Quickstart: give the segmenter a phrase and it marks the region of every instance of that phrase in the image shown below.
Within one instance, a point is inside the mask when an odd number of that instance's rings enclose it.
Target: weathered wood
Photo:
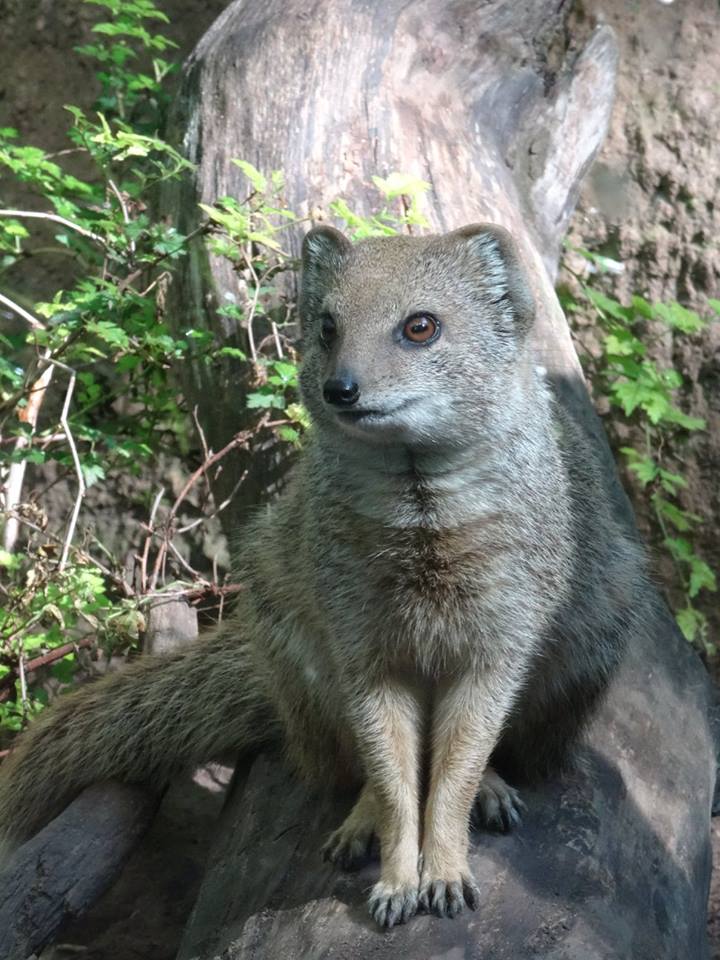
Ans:
[[[151,821],[160,798],[139,787],[112,783],[90,786],[60,815],[10,857],[0,873],[0,956],[5,960],[24,960],[53,940],[65,921],[81,914],[99,898],[118,876],[126,860]]]
[[[184,599],[159,597],[150,607],[147,616],[147,626],[143,652],[159,655],[173,652],[198,638],[198,620],[196,608],[189,605]]]
[[[434,229],[443,230],[481,219],[503,224],[518,240],[538,305],[536,352],[560,398],[593,436],[607,461],[606,484],[628,525],[633,522],[600,425],[590,403],[564,318],[553,290],[559,247],[582,178],[603,138],[612,102],[616,55],[612,32],[600,26],[579,54],[567,49],[564,25],[570,4],[544,0],[387,0],[324,0],[309,6],[300,0],[232,3],[200,43],[189,63],[175,121],[189,157],[198,164],[195,181],[165,199],[167,209],[185,233],[197,224],[197,204],[243,191],[233,156],[286,173],[288,204],[302,213],[324,208],[340,193],[363,213],[372,207],[371,175],[402,169],[432,183],[427,213]],[[486,897],[482,910],[451,922],[422,917],[389,934],[378,933],[365,915],[364,897],[375,867],[353,877],[335,874],[317,857],[321,840],[342,819],[342,804],[308,795],[275,761],[259,760],[238,782],[221,827],[207,876],[180,953],[182,960],[197,958],[451,957],[656,960],[705,957],[704,914],[710,867],[708,822],[715,772],[708,678],[659,600],[652,640],[633,638],[628,659],[591,731],[587,771],[564,784],[552,783],[526,795],[529,808],[524,829],[514,838],[480,837],[472,862]],[[189,269],[173,290],[174,318],[180,328],[201,323],[222,339],[235,336],[215,310],[236,287],[230,266],[210,256],[198,240]],[[215,382],[201,363],[185,365],[185,386],[216,446],[237,429],[243,381],[230,359]],[[246,505],[243,500],[224,519],[233,530]]]
[[[22,960],[52,942],[65,921],[82,914],[107,890],[119,874],[126,860],[152,820],[164,788],[163,783],[143,787],[110,782],[89,787],[40,833],[16,850],[0,872],[0,959],[5,960]],[[146,634],[146,648],[153,653],[169,652],[197,638],[197,613],[184,600],[170,600],[157,603],[149,610]]]

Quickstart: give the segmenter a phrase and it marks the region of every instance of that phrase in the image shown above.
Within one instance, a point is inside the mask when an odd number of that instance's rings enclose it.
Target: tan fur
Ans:
[[[62,700],[25,734],[0,779],[0,826],[16,837],[27,836],[88,783],[108,777],[161,781],[179,765],[281,734],[293,766],[315,783],[354,782],[362,789],[357,805],[325,847],[325,856],[344,864],[363,854],[375,833],[381,843],[381,876],[370,896],[370,912],[385,927],[408,919],[420,905],[446,917],[478,904],[479,892],[468,866],[468,825],[473,808],[491,826],[508,830],[519,818],[520,800],[498,773],[542,774],[557,768],[604,689],[622,654],[625,636],[642,625],[646,593],[641,550],[623,533],[610,508],[591,443],[556,402],[536,367],[527,334],[533,319],[532,301],[509,236],[494,226],[477,225],[444,237],[372,239],[354,246],[329,227],[310,231],[304,249],[301,306],[305,351],[300,384],[314,427],[282,498],[254,519],[242,536],[238,573],[246,585],[233,621],[190,653],[145,663]],[[405,322],[420,311],[437,317],[440,336],[424,347],[406,341]],[[326,390],[341,379],[357,381],[359,399],[352,410],[339,409]]]

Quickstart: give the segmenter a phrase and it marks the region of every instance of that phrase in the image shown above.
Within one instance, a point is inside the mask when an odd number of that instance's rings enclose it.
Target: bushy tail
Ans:
[[[274,730],[271,710],[250,648],[238,640],[239,625],[231,621],[182,652],[167,656],[142,658],[125,670],[105,677],[61,698],[39,717],[19,739],[18,745],[0,768],[0,838],[13,844],[27,839],[64,808],[87,784],[112,779],[160,784],[181,767],[206,761],[228,750],[246,749],[269,739]]]

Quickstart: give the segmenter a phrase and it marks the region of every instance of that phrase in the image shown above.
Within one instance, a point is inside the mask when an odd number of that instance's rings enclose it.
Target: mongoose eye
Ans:
[[[329,347],[334,339],[337,331],[335,319],[329,314],[324,314],[321,321],[320,339],[322,344],[327,347]]]
[[[434,340],[439,336],[440,330],[440,322],[430,314],[422,313],[413,315],[406,320],[403,329],[403,336],[408,340],[414,343],[420,343],[425,344]]]

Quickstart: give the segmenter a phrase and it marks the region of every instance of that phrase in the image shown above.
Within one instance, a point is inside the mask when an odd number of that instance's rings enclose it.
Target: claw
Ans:
[[[477,819],[487,828],[497,832],[508,833],[523,823],[521,813],[526,807],[515,789],[506,784],[496,773],[492,773],[483,778],[478,793],[476,803],[476,811]]]
[[[373,889],[369,901],[370,916],[382,927],[389,929],[396,925],[407,922],[417,912],[418,902],[418,894],[417,887],[404,886],[399,888],[390,888],[380,881]]]
[[[354,869],[363,864],[369,858],[372,842],[372,834],[350,834],[341,827],[330,836],[320,851],[324,861],[334,863],[346,870]]]
[[[460,914],[466,905],[473,910],[477,909],[480,903],[480,891],[472,877],[464,876],[459,880],[447,882],[440,879],[426,881],[422,886],[419,898],[419,905],[425,912],[432,913],[439,917],[453,918]]]

